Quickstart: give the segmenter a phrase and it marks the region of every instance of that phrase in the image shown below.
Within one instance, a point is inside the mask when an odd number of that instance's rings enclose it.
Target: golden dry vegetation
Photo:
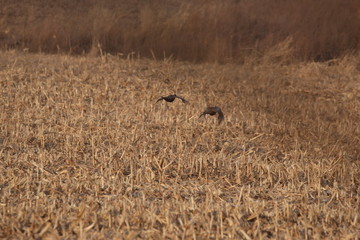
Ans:
[[[21,1],[3,0],[0,5],[0,183],[0,238],[7,239],[353,239],[360,239],[360,54],[360,5],[358,0],[277,0],[141,0],[137,1],[111,0],[96,1],[44,0]],[[198,118],[206,106],[220,106],[226,119],[218,126],[216,117]],[[157,101],[159,97],[175,93],[187,99],[190,103]]]
[[[16,0],[2,0],[0,7],[0,47],[4,49],[26,49],[31,52],[60,53],[74,54],[91,53],[96,54],[98,43],[105,52],[115,54],[120,52],[126,55],[135,52],[145,57],[167,58],[171,56],[179,60],[202,62],[218,62],[222,63],[235,62],[242,63],[247,55],[262,56],[267,50],[291,37],[294,59],[322,61],[343,56],[345,54],[360,50],[360,0],[303,0],[299,1],[289,0],[141,0],[134,1],[118,0],[84,0],[80,1],[66,0],[55,0],[50,2],[43,0],[22,1]]]
[[[359,165],[360,75],[359,56],[349,56],[321,63],[303,63],[283,64],[276,54],[279,49],[263,58],[249,59],[241,65],[192,64],[170,60],[156,61],[107,55],[96,57],[32,54],[10,51],[0,53],[1,116],[0,120],[0,237],[7,239],[359,239],[360,170]],[[207,105],[217,105],[223,108],[226,120],[219,126],[213,117],[197,118]],[[180,101],[155,103],[159,96],[174,93],[184,97],[191,102],[185,105]]]

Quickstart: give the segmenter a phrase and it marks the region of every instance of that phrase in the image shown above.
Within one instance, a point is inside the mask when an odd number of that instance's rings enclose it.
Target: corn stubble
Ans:
[[[266,62],[239,66],[193,65],[169,61],[125,60],[109,56],[105,62],[100,58],[20,54],[15,52],[2,52],[0,60],[1,107],[0,160],[0,237],[10,239],[254,239],[357,239],[359,231],[359,81],[358,57],[347,57],[328,63],[301,63],[288,65]],[[197,118],[206,105],[219,105],[227,115],[220,126],[215,118]],[[174,91],[189,100],[189,105],[177,100],[170,104],[155,104],[157,97]]]

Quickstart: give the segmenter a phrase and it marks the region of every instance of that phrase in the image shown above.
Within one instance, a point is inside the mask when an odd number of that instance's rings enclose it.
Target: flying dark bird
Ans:
[[[161,96],[161,98],[156,101],[156,103],[162,100],[164,100],[168,102],[173,102],[176,98],[180,98],[178,99],[182,100],[183,103],[187,103],[189,102],[185,99],[181,97],[176,95],[175,93],[174,95],[170,95],[165,97]]]
[[[203,113],[199,116],[199,118],[206,115],[207,114],[212,116],[216,114],[218,114],[218,124],[220,124],[224,119],[224,115],[220,107],[214,106],[216,107],[207,107]]]

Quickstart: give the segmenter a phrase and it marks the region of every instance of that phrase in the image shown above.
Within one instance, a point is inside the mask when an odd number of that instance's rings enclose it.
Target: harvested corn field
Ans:
[[[279,64],[264,59],[239,65],[192,64],[168,60],[158,61],[110,56],[95,57],[34,54],[9,51],[0,53],[1,116],[0,121],[0,237],[9,239],[359,239],[359,180],[360,112],[359,57],[346,57],[322,63]],[[216,116],[199,117],[207,106],[220,106],[225,119],[219,124]],[[158,101],[159,97],[176,93],[190,102],[184,104],[179,98],[172,102]]]

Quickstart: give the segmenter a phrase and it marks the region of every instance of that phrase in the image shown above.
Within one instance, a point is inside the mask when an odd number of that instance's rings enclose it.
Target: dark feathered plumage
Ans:
[[[220,107],[214,106],[216,107],[207,107],[203,113],[199,116],[199,118],[208,114],[209,115],[214,116],[212,115],[218,114],[218,124],[220,124],[224,119],[224,115]]]
[[[168,102],[173,102],[176,98],[180,98],[178,99],[182,100],[183,103],[187,103],[189,102],[185,99],[181,97],[176,95],[175,93],[174,95],[170,95],[165,97],[161,96],[161,98],[156,101],[156,103],[162,100],[164,100]]]

